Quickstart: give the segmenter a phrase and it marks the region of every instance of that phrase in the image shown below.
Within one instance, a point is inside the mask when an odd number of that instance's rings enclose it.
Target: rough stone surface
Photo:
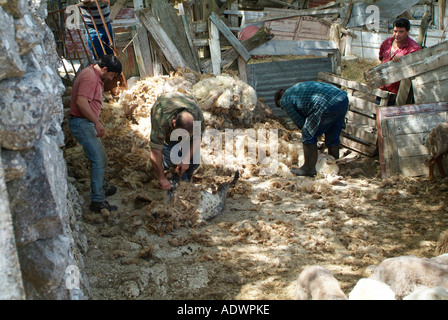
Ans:
[[[19,54],[19,48],[15,40],[14,19],[10,16],[0,7],[0,81],[5,78],[18,77],[24,74],[25,70],[25,67],[23,63]]]
[[[55,103],[54,98],[59,93],[54,71],[49,68],[45,68],[45,70],[35,70],[26,74],[19,78],[3,80],[0,89],[0,135],[2,136],[1,145],[4,148],[14,150],[23,150],[31,148],[35,142],[41,139],[49,127],[51,115],[54,111]]]
[[[0,151],[0,271],[9,270],[9,272],[0,272],[0,300],[11,299],[24,299],[24,294],[22,276],[20,271],[14,233],[12,220],[9,208],[9,203],[8,196],[4,179],[4,171],[2,167],[1,150]]]
[[[26,171],[26,163],[22,156],[19,152],[6,149],[3,149],[1,153],[1,161],[2,161],[5,174],[4,175],[6,182],[17,179],[21,179],[25,175]]]
[[[87,240],[80,229],[81,211],[79,207],[79,197],[76,190],[67,180],[67,169],[61,148],[64,144],[64,135],[61,127],[64,117],[62,100],[61,96],[65,89],[57,70],[60,63],[53,34],[44,21],[47,16],[47,0],[18,0],[6,1],[0,0],[0,159],[3,163],[0,180],[5,186],[5,193],[1,189],[0,206],[0,239],[8,240],[7,224],[4,220],[9,216],[12,222],[18,264],[0,264],[0,274],[10,275],[15,273],[23,279],[22,295],[15,294],[12,289],[0,286],[0,297],[7,299],[85,299],[89,287],[87,279],[83,274],[83,255],[88,249]],[[14,246],[10,245],[7,253],[0,250],[0,261],[9,261]]]
[[[60,234],[65,232],[67,205],[66,198],[59,195],[67,195],[67,186],[66,182],[60,178],[65,176],[66,169],[62,153],[54,141],[45,136],[35,148],[31,149],[24,154],[24,158],[27,165],[27,170],[25,175],[22,179],[12,181],[8,183],[8,189],[16,191],[10,194],[10,198],[11,208],[15,223],[19,227],[16,231],[17,241],[20,246],[35,241],[55,237]]]

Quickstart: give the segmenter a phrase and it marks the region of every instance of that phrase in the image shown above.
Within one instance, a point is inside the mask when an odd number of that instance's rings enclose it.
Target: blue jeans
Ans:
[[[172,161],[170,155],[172,148],[179,142],[171,142],[170,144],[164,145],[162,152],[162,157],[164,169],[167,170],[173,166],[177,166]],[[199,166],[199,164],[194,164],[193,162],[193,158],[195,157],[191,157],[190,160],[189,168],[185,171],[181,178],[184,181],[190,181],[192,176],[194,172]],[[177,156],[181,157],[182,156],[182,152],[180,150]],[[200,152],[200,147],[199,149],[195,152]]]
[[[105,200],[105,196],[103,187],[105,184],[105,173],[107,165],[107,159],[105,151],[100,138],[96,137],[97,133],[93,123],[85,118],[71,117],[69,121],[69,127],[73,135],[82,146],[91,164],[91,191],[90,196],[92,201],[97,202],[101,202]]]
[[[324,134],[325,134],[325,144],[327,147],[336,146],[340,145],[340,135],[343,128],[345,128],[345,116],[347,112],[349,103],[348,98],[345,99],[329,107],[323,112],[319,126],[314,136],[312,136],[305,130],[302,131],[302,142],[305,144],[313,144],[317,143],[317,138]]]
[[[113,52],[108,45],[110,45],[109,39],[106,30],[103,26],[97,26],[98,34],[97,33],[94,27],[88,27],[86,37],[89,48],[93,55],[93,59],[97,60],[105,54],[101,46],[100,41],[102,41],[106,54],[113,54]],[[109,32],[111,36],[112,42],[114,41],[113,35],[113,31],[112,27],[109,22],[107,25]],[[95,57],[95,52],[92,46],[94,45],[98,58]],[[91,37],[92,41],[89,41]],[[89,36],[90,33],[90,38]],[[93,41],[93,45],[92,44]]]

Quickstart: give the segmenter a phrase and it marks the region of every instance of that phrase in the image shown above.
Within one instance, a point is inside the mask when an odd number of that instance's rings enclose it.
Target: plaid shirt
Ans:
[[[189,110],[193,114],[195,121],[201,121],[201,134],[205,128],[205,122],[202,111],[197,105],[193,97],[179,92],[173,92],[164,94],[158,97],[151,110],[151,122],[150,147],[162,151],[164,144],[170,144],[170,137],[171,133],[174,129],[172,122],[178,110],[184,108]]]
[[[312,137],[316,133],[320,123],[322,114],[326,109],[343,100],[347,97],[347,93],[333,85],[320,82],[313,82],[302,82],[295,85],[286,90],[280,101],[281,106],[287,113],[300,130],[306,130]]]

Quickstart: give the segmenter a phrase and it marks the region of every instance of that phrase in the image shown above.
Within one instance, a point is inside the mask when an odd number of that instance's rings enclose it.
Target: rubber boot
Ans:
[[[336,146],[332,146],[328,147],[328,154],[332,156],[336,159],[339,159],[339,147],[338,145]]]
[[[318,153],[317,144],[303,144],[304,156],[305,160],[303,166],[297,169],[295,168],[291,169],[291,172],[299,176],[314,176],[316,175],[316,171],[315,167],[317,162]]]

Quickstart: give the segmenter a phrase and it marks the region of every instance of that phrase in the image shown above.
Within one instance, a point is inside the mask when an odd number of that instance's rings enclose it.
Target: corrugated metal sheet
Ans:
[[[334,0],[311,0],[307,1],[309,2],[308,8],[312,8],[324,5],[329,3],[333,1]]]
[[[275,106],[274,99],[275,91],[279,88],[287,88],[299,82],[308,81],[317,81],[317,74],[320,72],[332,72],[332,65],[331,58],[324,58],[302,59],[274,62],[250,64],[247,65],[247,69],[248,83],[256,90],[258,98],[264,98],[265,103],[269,105],[277,116],[284,116],[285,112]]]

